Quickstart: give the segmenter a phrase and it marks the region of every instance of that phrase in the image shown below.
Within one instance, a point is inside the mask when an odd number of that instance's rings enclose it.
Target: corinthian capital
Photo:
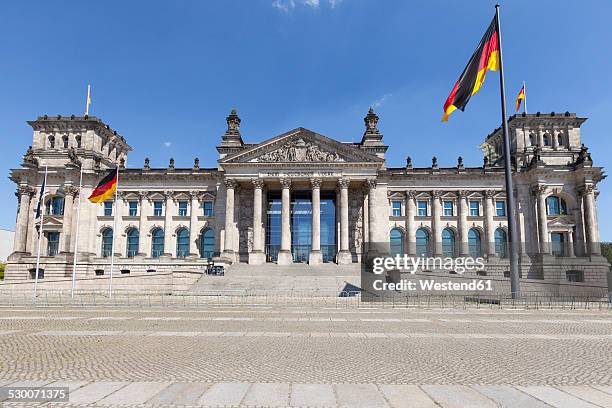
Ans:
[[[377,183],[376,179],[366,179],[364,183],[364,186],[369,190],[375,189],[377,185]]]
[[[315,188],[320,188],[322,183],[322,180],[319,178],[310,178],[311,187],[314,189]]]
[[[348,178],[341,178],[339,179],[338,180],[338,185],[341,187],[339,188],[345,189],[349,187],[350,181]]]
[[[237,186],[238,185],[235,179],[230,179],[228,178],[224,180],[225,185],[227,189],[235,189]]]
[[[76,187],[71,185],[68,185],[63,187],[63,189],[66,195],[71,195],[74,197],[76,197],[77,196],[79,192],[79,188]]]
[[[252,181],[254,188],[258,189],[262,189],[264,187],[265,183],[263,179],[259,178],[254,178],[250,181]]]
[[[291,186],[292,182],[290,178],[282,178],[284,179],[280,179],[280,183],[283,189],[287,189],[291,188]]]

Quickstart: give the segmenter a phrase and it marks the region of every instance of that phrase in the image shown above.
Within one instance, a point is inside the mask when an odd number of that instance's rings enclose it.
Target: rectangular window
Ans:
[[[477,201],[471,201],[470,200],[469,205],[470,216],[478,216],[480,215],[479,206],[479,202]]]
[[[401,201],[392,201],[392,215],[395,217],[400,217],[401,215]]]
[[[163,214],[163,202],[161,201],[154,201],[153,204],[153,215],[157,217],[161,217]]]
[[[584,276],[583,271],[579,270],[570,270],[566,272],[566,277],[567,281],[572,282],[584,282]]]
[[[453,201],[449,200],[444,200],[443,203],[443,212],[444,216],[452,216],[454,215],[453,210]]]
[[[428,202],[423,200],[422,202],[420,199],[417,203],[417,212],[418,216],[427,216],[428,214]]]
[[[186,201],[179,201],[178,204],[179,208],[178,211],[178,215],[181,216],[187,216],[188,206],[188,202]]]
[[[111,217],[109,216],[113,216],[113,202],[111,201],[105,201],[104,204],[104,216]]]
[[[59,245],[60,233],[58,232],[48,232],[47,235],[47,256],[55,256],[58,254],[59,250]]]
[[[138,206],[138,202],[136,201],[131,201],[128,203],[129,207],[129,216],[131,216],[133,217],[137,216]]]
[[[501,216],[499,217],[506,216],[506,202],[502,200],[497,200],[495,203],[496,216]]]
[[[211,201],[204,201],[203,204],[203,215],[209,217],[213,216],[214,213],[213,208],[213,202]]]

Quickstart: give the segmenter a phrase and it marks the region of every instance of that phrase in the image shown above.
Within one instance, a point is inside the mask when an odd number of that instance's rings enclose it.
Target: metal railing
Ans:
[[[516,299],[506,294],[469,295],[449,294],[417,294],[405,295],[397,293],[370,294],[351,289],[339,291],[291,290],[282,291],[262,290],[224,290],[174,294],[159,292],[140,292],[115,290],[111,298],[106,291],[77,291],[72,298],[69,290],[39,290],[38,296],[34,299],[32,291],[0,289],[0,307],[26,306],[45,307],[172,307],[201,308],[220,306],[264,306],[393,309],[429,308],[470,309],[523,309],[546,310],[558,309],[565,310],[612,310],[612,304],[606,297],[592,296],[559,296],[540,293],[527,293]]]

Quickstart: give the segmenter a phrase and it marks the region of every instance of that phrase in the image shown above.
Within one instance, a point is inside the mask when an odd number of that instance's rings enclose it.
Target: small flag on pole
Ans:
[[[479,44],[457,82],[454,86],[444,105],[444,115],[441,121],[446,122],[450,114],[457,109],[464,111],[469,99],[479,91],[489,70],[497,71],[500,65],[499,58],[499,39],[496,21],[495,18],[489,26]]]
[[[520,109],[522,101],[526,100],[525,88],[525,84],[523,84],[523,86],[520,91],[517,97],[516,102],[516,111],[518,112]]]
[[[97,203],[103,202],[107,200],[112,197],[116,190],[117,186],[117,178],[118,168],[111,170],[99,183],[93,191],[89,198],[88,198],[90,202]]]
[[[87,95],[86,106],[85,115],[89,115],[89,109],[91,102],[91,87],[89,83],[88,82]]]
[[[36,215],[35,219],[36,219],[40,218],[43,204],[44,198],[44,194],[46,181],[46,177],[41,187],[38,204],[37,203]]]

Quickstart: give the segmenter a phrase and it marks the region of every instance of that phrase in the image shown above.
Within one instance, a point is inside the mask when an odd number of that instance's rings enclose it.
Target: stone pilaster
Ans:
[[[163,194],[165,195],[164,216],[164,252],[163,256],[168,257],[172,257],[176,252],[172,241],[173,231],[171,231],[172,225],[171,221],[172,219],[171,203],[172,203],[173,192],[167,191]]]
[[[309,256],[309,264],[314,265],[322,263],[322,259],[320,239],[320,232],[321,228],[320,221],[320,193],[321,179],[312,178],[310,180],[312,192],[312,231],[311,250]]]
[[[588,255],[600,255],[601,251],[599,239],[595,198],[595,185],[585,185],[582,196],[583,198],[584,213],[587,249]]]
[[[459,220],[458,227],[460,243],[460,256],[469,256],[469,248],[468,229],[469,231],[467,220],[468,212],[467,197],[468,191],[464,190],[458,191],[458,212]]]
[[[370,244],[376,242],[376,235],[375,230],[376,226],[376,179],[368,179],[365,183],[366,188],[368,192],[368,236]]]
[[[348,210],[349,208],[348,191],[350,180],[342,178],[338,180],[340,191],[340,250],[337,255],[337,264],[347,264],[352,263],[352,257],[349,248],[349,223]]]
[[[75,196],[79,193],[79,189],[71,185],[64,186],[65,197],[64,198],[64,211],[62,229],[62,241],[61,251],[65,253],[71,252],[72,228],[72,224],[74,201]]]
[[[494,234],[495,230],[494,225],[494,211],[495,211],[493,203],[494,191],[492,190],[485,190],[484,204],[485,218],[484,222],[486,243],[485,248],[485,254],[488,256],[495,256],[495,238]]]
[[[441,225],[441,201],[442,191],[434,190],[432,193],[432,225],[433,235],[434,243],[433,241],[434,256],[441,256],[443,252],[442,249],[442,241],[441,234],[442,230]]]
[[[197,222],[197,218],[199,206],[199,191],[191,191],[190,196],[191,200],[189,209],[190,213],[190,224],[189,229],[190,233],[189,248],[189,258],[194,259],[199,258],[198,242],[198,236],[199,234]]]
[[[249,264],[259,265],[260,264],[264,264],[266,259],[263,248],[262,219],[262,208],[264,180],[255,177],[252,181],[254,187],[253,204],[253,244],[251,252],[249,254]]]
[[[145,231],[145,225],[146,217],[144,207],[146,200],[146,191],[139,191],[138,194],[139,199],[138,208],[138,212],[139,220],[138,225],[139,231],[139,235],[138,256],[145,257],[147,252],[146,247],[146,243],[148,235]]]
[[[290,197],[291,179],[281,179],[282,193],[281,220],[281,247],[279,252],[277,261],[279,265],[290,265],[293,261],[291,250],[291,238],[290,215]]]
[[[406,234],[405,238],[406,253],[411,256],[416,256],[416,233],[415,222],[414,218],[416,214],[416,204],[415,206],[416,193],[413,189],[406,192]]]
[[[237,186],[237,182],[232,179],[225,179],[226,193],[225,222],[225,241],[224,250],[222,256],[229,259],[233,262],[235,261],[234,240],[234,212],[235,190]]]
[[[547,211],[546,200],[547,190],[546,186],[541,185],[534,189],[534,193],[536,197],[538,221],[539,241],[540,254],[550,254],[549,236],[548,229]]]
[[[22,185],[18,187],[16,195],[19,195],[19,211],[17,219],[14,242],[14,252],[19,253],[26,253],[27,234],[29,227],[30,214],[29,213],[31,198],[34,193],[34,189],[26,185]],[[41,211],[44,210],[44,206],[41,206]]]

